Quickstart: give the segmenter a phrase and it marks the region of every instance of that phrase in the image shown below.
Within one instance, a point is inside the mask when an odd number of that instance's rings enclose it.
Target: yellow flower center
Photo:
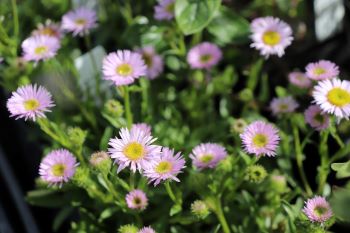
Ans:
[[[168,4],[165,9],[166,9],[167,12],[172,14],[174,11],[175,7],[175,3],[170,3],[172,4]]]
[[[342,88],[336,87],[329,91],[327,95],[327,98],[330,103],[338,107],[342,107],[346,105],[350,104],[350,93]]]
[[[26,100],[24,103],[24,106],[25,110],[30,111],[36,110],[40,105],[41,104],[37,101],[39,100],[33,99],[28,99],[30,100]]]
[[[151,67],[152,65],[152,56],[150,54],[144,53],[142,56],[144,61],[147,66],[147,67]]]
[[[156,166],[155,171],[160,174],[162,174],[170,172],[172,169],[172,164],[170,162],[166,161],[163,161],[161,162]]]
[[[81,25],[81,26],[85,25],[87,21],[85,20],[87,19],[80,18],[78,19],[76,19],[75,22],[77,25]]]
[[[267,145],[268,141],[268,137],[266,135],[262,134],[256,134],[253,139],[253,141],[252,139],[254,145],[259,148],[264,147]]]
[[[63,176],[65,172],[66,168],[66,165],[64,164],[56,164],[52,166],[51,170],[53,175],[59,177],[59,176]]]
[[[281,39],[281,35],[277,32],[273,31],[267,31],[263,34],[262,38],[263,42],[268,45],[273,46],[278,45],[276,44],[280,43]]]
[[[134,201],[134,204],[138,205],[142,203],[140,198],[139,197],[135,197],[133,201]]]
[[[200,61],[203,63],[209,62],[212,58],[211,54],[205,54],[200,57]]]
[[[37,46],[39,47],[35,48],[34,53],[37,55],[41,55],[47,52],[48,50],[47,46]]]
[[[143,146],[139,143],[137,142],[133,142],[128,144],[127,144],[123,150],[123,154],[129,159],[133,161],[135,161],[142,158],[145,154],[145,150]]]
[[[315,68],[313,71],[314,74],[317,75],[321,75],[327,72],[326,71],[326,70],[322,68],[318,67],[319,68]]]
[[[208,163],[213,160],[214,156],[211,154],[207,154],[205,155],[204,155],[200,157],[200,161],[204,163]]]
[[[122,64],[117,67],[116,70],[117,73],[122,76],[127,76],[131,74],[132,74],[133,70],[131,66],[130,65],[125,63],[126,64]]]

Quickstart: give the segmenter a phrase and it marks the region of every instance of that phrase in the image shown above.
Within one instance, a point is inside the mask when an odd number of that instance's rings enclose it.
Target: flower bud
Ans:
[[[138,228],[134,225],[132,224],[129,224],[121,226],[118,230],[119,233],[136,233],[138,232]]]
[[[240,134],[244,132],[244,130],[247,125],[246,121],[244,119],[240,118],[236,119],[234,119],[234,120],[231,124],[231,131],[232,133],[236,133]]]
[[[89,161],[91,165],[92,166],[98,170],[102,172],[108,172],[110,168],[111,164],[111,160],[109,156],[106,152],[102,151],[98,152],[96,152],[92,154]]]
[[[267,173],[264,167],[260,165],[253,165],[249,167],[248,167],[246,171],[246,179],[251,182],[256,183],[260,183],[264,180],[267,175]]]
[[[286,179],[284,176],[280,175],[274,175],[276,174],[272,175],[271,175],[269,180],[270,182],[271,189],[278,193],[282,193],[286,192],[287,188],[287,184]]]
[[[209,214],[210,212],[208,208],[208,207],[204,201],[200,200],[195,200],[191,205],[191,210],[194,215],[201,219],[205,219]]]
[[[117,100],[109,99],[104,105],[103,111],[109,115],[113,117],[119,118],[120,117],[123,115],[124,111],[123,105],[118,101]]]

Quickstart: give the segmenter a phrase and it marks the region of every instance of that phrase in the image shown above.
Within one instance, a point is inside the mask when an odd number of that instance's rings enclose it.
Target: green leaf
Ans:
[[[331,168],[335,171],[337,172],[336,175],[337,178],[345,178],[350,177],[350,159],[349,161],[342,163],[335,163],[331,164]]]
[[[62,194],[56,190],[50,190],[44,189],[46,190],[37,190],[29,191],[26,198],[29,203],[33,205],[44,207],[49,207],[53,208],[60,207],[65,204],[67,203],[67,201]]]
[[[185,35],[189,35],[200,31],[206,27],[210,22],[219,8],[221,4],[221,0],[177,0],[175,4],[175,17],[178,25]]]
[[[339,188],[334,191],[332,196],[330,200],[330,203],[332,207],[332,209],[336,217],[347,222],[350,222],[350,191],[349,189]]]
[[[108,146],[108,142],[111,137],[112,137],[113,129],[111,127],[107,127],[104,132],[100,142],[100,150],[106,151],[104,150],[106,150]]]
[[[249,73],[248,79],[247,82],[247,88],[251,89],[253,92],[259,80],[260,75],[264,61],[261,57],[257,62],[253,64]]]
[[[182,208],[182,206],[178,204],[175,204],[175,206],[174,204],[170,210],[170,214],[169,212],[170,216],[172,216],[180,212],[181,212]]]
[[[60,210],[58,214],[56,216],[53,223],[53,231],[57,231],[67,217],[73,212],[74,208],[73,208],[69,206]]]
[[[247,41],[249,36],[250,30],[249,22],[245,19],[231,10],[226,7],[221,7],[221,8],[217,15],[213,19],[210,23],[207,28],[210,33],[215,36],[215,41],[220,45],[225,45],[231,43],[242,43]]]

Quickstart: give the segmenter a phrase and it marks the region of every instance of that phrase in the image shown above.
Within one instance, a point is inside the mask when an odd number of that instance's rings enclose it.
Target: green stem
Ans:
[[[176,204],[178,203],[178,200],[177,200],[175,195],[171,187],[170,182],[165,182],[164,184],[167,192],[172,201]]]
[[[221,202],[219,198],[217,201],[215,212],[215,214],[216,214],[221,226],[222,226],[222,229],[224,233],[229,233],[231,232],[228,224],[223,212]]]
[[[135,188],[135,175],[137,175],[133,172],[130,172],[129,185],[131,190],[134,190]]]
[[[128,86],[125,86],[124,89],[124,104],[126,117],[127,123],[127,127],[130,129],[132,125],[133,122],[130,101],[129,93],[129,89]]]
[[[312,196],[312,191],[310,186],[307,180],[303,167],[302,151],[301,148],[299,134],[297,126],[296,127],[293,123],[293,131],[295,147],[296,156],[296,160],[298,168],[299,174],[300,176],[306,192],[308,196]]]
[[[327,178],[330,171],[329,168],[329,164],[328,147],[327,143],[329,134],[329,131],[325,131],[327,132],[321,132],[321,140],[319,149],[319,153],[321,158],[321,163],[318,172],[319,172],[318,177],[319,177],[318,188],[318,193],[320,194],[323,192],[325,184],[326,184]]]
[[[17,7],[16,0],[11,0],[12,10],[13,15],[14,31],[14,38],[16,38],[16,42],[17,41],[19,33],[19,26],[18,11]]]
[[[143,78],[141,79],[140,80],[140,84],[142,88],[142,101],[141,105],[142,115],[144,119],[148,118],[150,114],[148,114],[149,112],[149,80]]]
[[[93,55],[92,47],[91,44],[91,40],[89,35],[87,35],[84,37],[86,46],[88,50],[88,52],[87,52],[90,58],[94,72],[95,84],[96,91],[96,95],[100,97],[101,94],[100,89],[100,84],[99,73],[100,73],[97,67],[98,67],[95,59]]]
[[[120,204],[119,200],[121,200],[121,198],[118,194],[118,193],[115,189],[113,184],[112,184],[108,178],[108,176],[109,175],[105,174],[103,176],[104,181],[105,181],[109,191],[112,195],[113,196],[116,203]]]
[[[341,148],[343,148],[345,146],[343,142],[337,133],[336,132],[332,134],[332,136],[336,141]]]

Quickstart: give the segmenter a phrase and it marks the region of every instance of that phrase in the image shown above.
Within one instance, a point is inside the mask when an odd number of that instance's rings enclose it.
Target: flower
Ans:
[[[22,42],[23,58],[27,61],[33,61],[37,62],[41,60],[46,60],[55,56],[57,52],[57,51],[60,47],[60,43],[58,39],[57,38],[43,35],[38,35],[40,36],[33,36],[26,39]]]
[[[270,108],[272,111],[273,115],[277,115],[275,116],[285,113],[290,113],[295,111],[295,109],[300,105],[290,96],[287,97],[275,98],[274,97],[270,104]]]
[[[141,190],[140,190],[137,189],[130,192],[126,195],[126,200],[127,206],[131,209],[143,210],[147,207],[148,203],[148,199],[145,193]]]
[[[115,161],[119,166],[117,172],[119,172],[126,167],[130,166],[130,169],[134,172],[138,171],[141,172],[141,170],[144,166],[147,161],[152,159],[161,152],[161,147],[156,145],[151,145],[156,139],[146,133],[138,128],[130,131],[126,128],[122,128],[119,133],[120,138],[110,139],[109,144],[111,147],[108,151],[110,155]]]
[[[113,81],[115,85],[119,86],[123,85],[127,85],[132,83],[141,76],[146,75],[147,67],[144,62],[140,54],[127,50],[118,50],[117,52],[113,52],[107,55],[103,60],[103,65],[102,67],[103,71],[104,79]]]
[[[290,74],[289,72],[288,78],[290,83],[300,88],[308,88],[310,87],[312,83],[310,79],[308,79],[304,73],[300,72],[291,72]]]
[[[149,227],[144,227],[139,231],[137,232],[140,233],[156,233],[154,229],[152,227],[148,226]]]
[[[311,105],[306,109],[304,113],[305,117],[305,121],[312,127],[319,131],[328,128],[329,124],[329,117],[328,115],[323,113],[320,107],[316,105]]]
[[[142,57],[147,67],[146,76],[150,79],[154,79],[158,76],[163,72],[163,67],[164,65],[161,56],[156,53],[154,48],[149,46],[141,49],[137,49],[136,52],[140,54]]]
[[[97,25],[96,20],[97,22],[96,12],[90,9],[83,7],[79,8],[71,11],[62,16],[62,29],[73,33],[73,36],[83,36],[89,33],[89,29],[90,30],[94,28],[98,26]]]
[[[42,161],[39,169],[39,173],[42,179],[47,182],[51,185],[58,185],[61,187],[63,183],[67,182],[71,179],[75,172],[76,168],[79,164],[76,160],[72,153],[65,149],[59,149],[50,152]]]
[[[174,12],[175,0],[159,0],[158,5],[157,4],[154,8],[155,13],[154,14],[154,18],[158,20],[172,20],[170,19],[174,18]]]
[[[222,57],[222,53],[219,47],[216,45],[212,43],[207,42],[203,42],[190,49],[190,50],[187,55],[187,61],[190,65],[192,69],[208,69],[212,67],[218,63],[221,59]]]
[[[303,209],[303,211],[310,221],[314,222],[318,222],[322,223],[326,221],[333,216],[331,208],[329,204],[324,197],[318,196],[314,196],[316,197],[307,200]]]
[[[345,80],[341,81],[338,77],[330,80],[326,80],[318,82],[318,85],[314,87],[313,95],[315,103],[321,107],[322,111],[330,114],[334,114],[339,119],[344,118],[348,119],[350,115],[350,82]]]
[[[152,159],[144,168],[144,174],[148,179],[150,183],[154,182],[154,186],[158,185],[162,181],[169,180],[174,180],[177,182],[181,181],[176,177],[181,171],[185,166],[185,159],[182,157],[180,152],[174,155],[174,150],[167,148],[163,148],[161,154],[152,158]]]
[[[255,121],[247,126],[244,131],[240,136],[242,140],[243,145],[246,152],[254,154],[257,156],[263,155],[272,156],[276,156],[276,151],[280,138],[278,134],[278,130],[271,124],[260,121]]]
[[[192,150],[192,154],[190,156],[195,167],[201,170],[201,169],[208,168],[213,168],[222,160],[227,156],[227,153],[225,148],[218,144],[212,143],[202,143],[198,145]]]
[[[313,63],[309,63],[306,67],[306,76],[311,79],[314,80],[320,81],[321,80],[330,79],[335,77],[339,75],[339,67],[335,64],[332,62],[325,60],[320,60],[320,61]]]
[[[151,135],[151,126],[145,123],[135,123],[137,124],[133,124],[131,130],[136,130],[138,129],[144,132],[145,132],[146,135]]]
[[[25,120],[30,119],[34,121],[38,118],[45,117],[45,112],[50,112],[51,107],[55,106],[52,100],[51,95],[44,87],[35,85],[28,85],[20,87],[14,92],[13,92],[11,97],[7,100],[7,107],[10,113],[11,113],[10,117],[16,117],[16,119],[25,118]]]
[[[252,33],[251,38],[254,42],[250,46],[260,51],[261,55],[267,58],[271,55],[278,55],[279,57],[283,56],[285,52],[284,53],[285,48],[289,46],[293,40],[291,27],[286,23],[278,18],[273,17],[269,16],[267,17],[263,17],[254,19],[251,24],[251,29]]]
[[[60,24],[55,23],[48,19],[48,20],[45,21],[45,24],[38,24],[37,29],[32,32],[32,36],[37,36],[42,35],[56,38],[57,40],[61,39],[63,34]]]

